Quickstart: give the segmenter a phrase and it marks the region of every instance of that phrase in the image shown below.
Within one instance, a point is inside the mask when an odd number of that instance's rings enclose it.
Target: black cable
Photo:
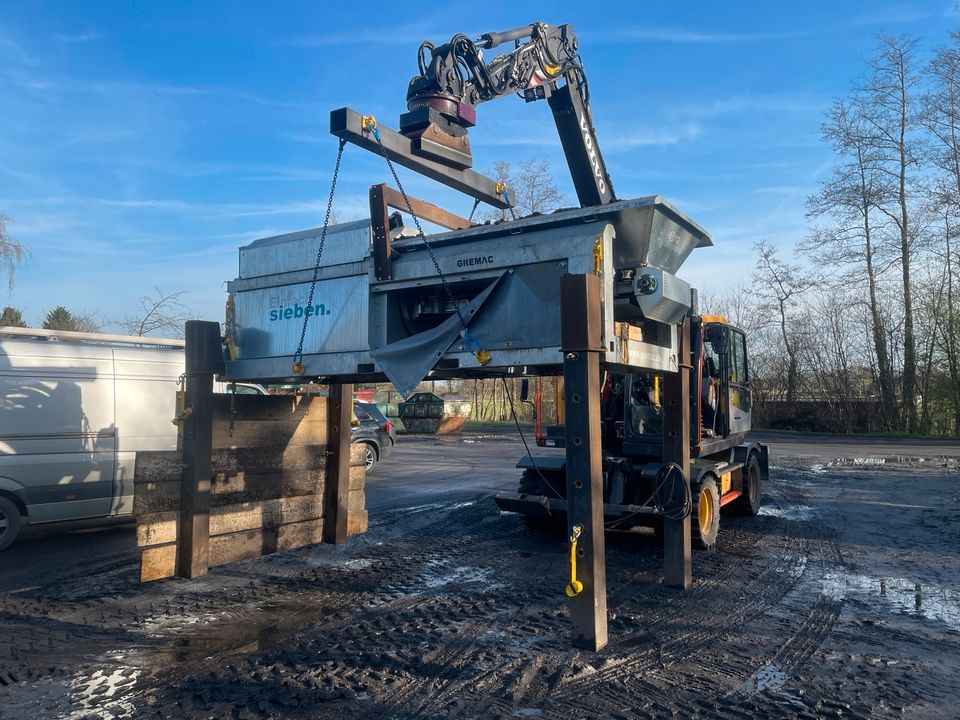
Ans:
[[[544,484],[556,495],[557,499],[562,499],[562,496],[547,479],[538,467],[520,426],[518,418],[515,409],[512,396],[510,393],[504,376],[501,375],[500,378],[503,384],[505,393],[507,397],[511,410],[511,414],[514,420],[519,435],[522,441],[533,468],[540,477]]]
[[[685,519],[692,512],[692,497],[690,487],[680,466],[674,463],[667,463],[658,470],[657,476],[662,478],[659,483],[654,489],[650,497],[638,507],[642,508],[649,507],[656,499],[661,489],[666,483],[668,477],[674,478],[671,490],[671,498],[676,482],[676,475],[679,474],[684,492],[684,503],[680,510],[679,514],[663,511],[659,513],[663,518],[679,521]],[[611,528],[643,512],[642,510],[637,510],[629,514],[605,523],[605,527]]]
[[[673,478],[670,495],[672,498],[678,474],[684,493],[684,501],[679,513],[662,511],[660,515],[667,519],[679,521],[689,516],[692,511],[692,496],[689,483],[686,478],[681,467],[675,463],[667,463],[660,468],[657,475],[662,477],[649,498],[638,507],[643,508],[651,506],[666,483],[668,478]],[[531,464],[545,485],[555,494],[559,500],[562,496],[547,479],[537,465],[521,428],[515,409],[512,396],[506,383],[505,376],[500,375],[501,379],[515,425]],[[637,510],[627,515],[604,523],[604,527],[613,528],[630,518],[643,513],[643,510]]]

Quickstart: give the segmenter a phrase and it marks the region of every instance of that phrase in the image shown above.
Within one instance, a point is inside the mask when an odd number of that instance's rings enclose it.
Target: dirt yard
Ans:
[[[133,528],[32,533],[0,557],[0,718],[172,717],[259,718],[528,718],[740,717],[956,718],[960,704],[960,447],[942,444],[767,436],[774,466],[760,517],[724,519],[717,551],[694,553],[694,587],[686,592],[667,589],[660,583],[661,552],[651,536],[608,535],[609,645],[598,654],[570,650],[564,591],[567,547],[563,539],[530,529],[515,516],[500,513],[488,496],[516,485],[520,442],[498,437],[407,441],[369,479],[370,532],[340,547],[316,546],[216,569],[199,581],[170,580],[138,586]]]

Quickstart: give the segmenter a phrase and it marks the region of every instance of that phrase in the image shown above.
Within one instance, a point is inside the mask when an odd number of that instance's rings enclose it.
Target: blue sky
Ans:
[[[10,217],[12,235],[28,246],[33,256],[18,272],[15,290],[0,301],[21,307],[33,323],[55,304],[94,313],[105,323],[123,316],[151,286],[188,293],[184,298],[200,317],[222,319],[225,281],[236,276],[237,247],[255,238],[320,225],[337,143],[328,133],[328,111],[346,104],[396,127],[420,41],[500,30],[538,20],[574,24],[580,38],[599,138],[619,198],[663,194],[713,233],[717,247],[696,252],[681,274],[696,284],[748,277],[754,242],[765,238],[787,250],[807,232],[802,203],[830,166],[830,153],[817,141],[820,124],[832,98],[847,91],[881,32],[922,34],[929,44],[943,43],[960,22],[956,1],[940,0],[899,4],[878,2],[601,3],[518,10],[519,3],[450,3],[192,2],[34,2],[0,5],[0,212]],[[471,134],[475,165],[482,171],[497,161],[547,158],[570,205],[576,201],[547,105],[506,98],[480,107],[478,127]],[[368,185],[388,179],[381,158],[348,146],[336,206],[342,220],[364,215]],[[467,214],[473,201],[408,172],[402,174],[409,192]]]

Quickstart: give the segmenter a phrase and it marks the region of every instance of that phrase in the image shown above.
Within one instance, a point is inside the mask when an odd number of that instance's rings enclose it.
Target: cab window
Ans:
[[[745,336],[742,332],[731,330],[730,336],[731,346],[730,382],[741,384],[747,384],[749,380],[748,373]]]

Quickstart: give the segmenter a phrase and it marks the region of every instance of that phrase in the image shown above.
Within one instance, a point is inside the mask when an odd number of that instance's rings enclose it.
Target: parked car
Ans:
[[[389,455],[396,441],[396,429],[393,423],[386,419],[375,404],[354,400],[354,421],[351,434],[351,443],[363,445],[366,471],[370,472],[380,460]]]
[[[0,327],[0,551],[12,544],[23,525],[128,516],[133,513],[135,455],[141,451],[176,450],[178,428],[170,422],[176,413],[176,390],[185,365],[183,341]],[[237,393],[267,394],[260,385],[238,385]],[[228,384],[217,382],[216,392],[228,392]]]

